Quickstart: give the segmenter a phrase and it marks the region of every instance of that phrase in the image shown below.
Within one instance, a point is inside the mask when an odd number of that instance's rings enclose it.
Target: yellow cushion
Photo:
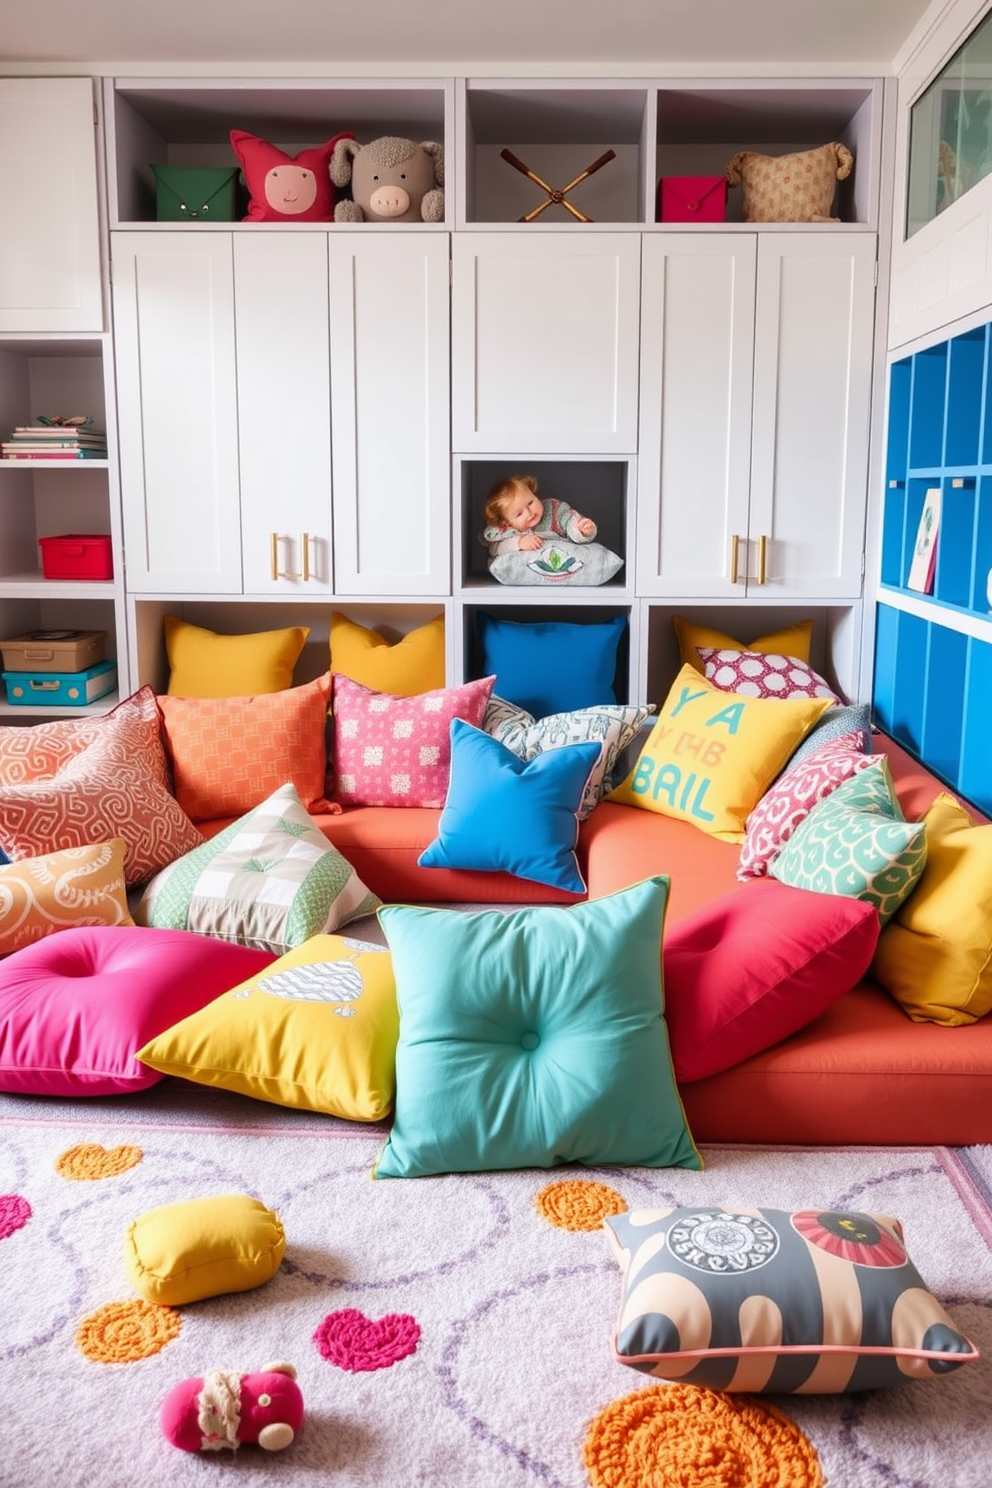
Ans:
[[[954,797],[942,791],[925,814],[927,861],[919,883],[881,933],[873,964],[874,975],[913,1019],[951,1026],[970,1024],[992,1010],[992,825],[978,825]]]
[[[126,841],[120,837],[107,841],[25,858],[0,867],[0,955],[5,955],[73,925],[133,925],[127,902],[124,868]]]
[[[410,632],[393,645],[377,631],[360,625],[339,612],[332,612],[330,639],[331,670],[373,690],[406,697],[445,687],[445,632],[443,614]]]
[[[286,953],[257,976],[237,986],[156,1037],[137,1053],[140,1060],[161,1072],[287,1106],[318,1111],[356,1121],[376,1122],[391,1111],[394,1094],[398,1014],[391,956],[386,949],[320,933]]]
[[[746,818],[797,746],[832,703],[831,699],[765,699],[727,693],[716,688],[687,664],[681,670],[658,714],[658,719],[632,772],[606,799],[689,821],[711,836],[731,842],[742,843]]]
[[[144,1299],[158,1305],[176,1306],[217,1295],[250,1290],[269,1280],[279,1268],[285,1251],[285,1235],[279,1217],[252,1196],[233,1194],[174,1203],[147,1212],[129,1225],[125,1241],[125,1265],[132,1285]]]
[[[168,694],[196,698],[247,696],[281,691],[292,686],[294,668],[309,634],[309,628],[301,626],[252,634],[238,635],[219,634],[167,615],[163,623],[170,672]]]
[[[703,646],[720,649],[757,651],[766,654],[778,654],[796,657],[805,662],[809,661],[813,620],[806,620],[787,625],[776,631],[744,643],[714,628],[696,624],[680,616],[673,616],[673,623],[679,645],[681,662],[702,673],[703,664],[697,653],[696,647]]]

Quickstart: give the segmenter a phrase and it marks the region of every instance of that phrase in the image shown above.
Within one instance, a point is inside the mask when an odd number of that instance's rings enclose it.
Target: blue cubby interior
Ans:
[[[878,605],[876,621],[873,709],[878,724],[949,786],[987,815],[992,815],[992,771],[989,741],[992,736],[992,644],[887,604]]]
[[[979,476],[975,530],[975,553],[973,569],[973,588],[970,606],[979,614],[992,615],[992,533],[992,474]]]
[[[934,470],[942,466],[946,407],[948,343],[944,342],[914,355],[910,417],[909,468]]]
[[[945,478],[942,484],[942,505],[936,555],[936,563],[933,594],[943,602],[964,607],[969,607],[972,591],[972,568],[975,554],[976,480],[972,477]]]
[[[953,338],[948,344],[948,361],[946,391],[946,426],[942,464],[954,468],[978,465],[980,458],[983,407],[985,402],[986,350],[986,326]]]
[[[887,435],[886,482],[887,489],[896,489],[905,485],[909,456],[909,425],[913,367],[913,358],[905,358],[892,364],[890,368]]]

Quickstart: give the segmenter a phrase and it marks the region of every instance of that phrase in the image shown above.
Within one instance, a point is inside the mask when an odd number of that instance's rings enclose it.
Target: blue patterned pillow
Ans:
[[[790,757],[785,766],[785,771],[807,757],[827,742],[853,732],[860,732],[865,740],[861,752],[871,754],[871,710],[868,704],[837,705],[828,711],[806,737]]]

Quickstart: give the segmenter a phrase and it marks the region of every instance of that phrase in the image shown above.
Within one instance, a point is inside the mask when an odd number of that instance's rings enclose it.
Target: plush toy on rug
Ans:
[[[403,138],[386,136],[362,145],[351,138],[340,138],[334,147],[329,166],[330,181],[339,189],[351,185],[353,200],[336,202],[333,219],[338,222],[442,222],[444,218],[444,149],[441,143],[430,141],[416,142]]]
[[[304,1416],[303,1396],[296,1382],[297,1371],[292,1364],[275,1361],[254,1374],[220,1369],[179,1382],[170,1390],[161,1407],[160,1422],[163,1435],[173,1445],[189,1452],[233,1450],[243,1443],[256,1443],[266,1451],[275,1452],[290,1446],[299,1430]]]

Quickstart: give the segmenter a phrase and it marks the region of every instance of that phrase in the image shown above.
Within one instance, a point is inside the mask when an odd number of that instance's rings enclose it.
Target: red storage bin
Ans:
[[[43,575],[46,579],[67,580],[106,580],[114,577],[110,535],[104,534],[66,534],[38,539],[42,554]]]

